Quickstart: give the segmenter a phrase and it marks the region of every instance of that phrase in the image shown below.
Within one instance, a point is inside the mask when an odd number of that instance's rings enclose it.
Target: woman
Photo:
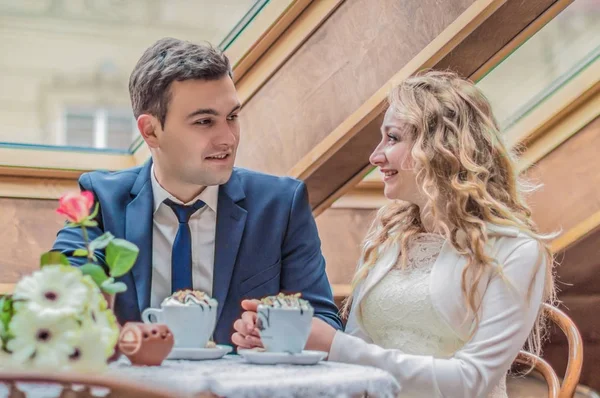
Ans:
[[[536,229],[517,185],[517,171],[505,146],[488,102],[475,86],[452,73],[432,71],[409,79],[393,89],[389,97],[390,105],[381,128],[382,138],[369,160],[383,172],[386,198],[403,201],[388,205],[380,210],[365,240],[361,262],[354,278],[349,317],[345,333],[337,331],[315,318],[307,348],[329,351],[329,360],[375,366],[391,372],[399,382],[402,396],[487,397],[506,397],[506,373],[525,342],[529,350],[539,353],[544,328],[540,306],[543,301],[553,302],[555,295],[551,253]]]

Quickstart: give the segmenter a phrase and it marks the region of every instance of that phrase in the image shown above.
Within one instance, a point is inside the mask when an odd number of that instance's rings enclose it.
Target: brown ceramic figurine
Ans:
[[[122,328],[119,339],[118,346],[119,350],[123,355],[127,356],[133,365],[159,366],[171,351],[174,344],[174,339],[172,334],[168,327],[164,324],[146,324],[139,322],[127,322]]]

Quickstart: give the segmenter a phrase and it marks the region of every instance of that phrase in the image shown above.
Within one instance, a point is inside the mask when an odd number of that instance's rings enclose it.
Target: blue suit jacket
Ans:
[[[342,327],[332,296],[331,288],[327,278],[316,225],[309,206],[306,187],[301,181],[286,177],[275,177],[235,167],[230,180],[219,188],[216,232],[213,293],[219,304],[214,340],[218,343],[230,344],[234,321],[241,315],[240,301],[245,298],[260,298],[281,292],[298,292],[313,305],[316,315],[337,329]],[[140,248],[138,259],[130,272],[119,279],[127,285],[127,291],[116,296],[115,311],[119,322],[139,321],[141,312],[150,305],[150,297],[152,270],[153,196],[150,173],[152,164],[150,160],[143,166],[116,172],[94,172],[83,174],[79,181],[81,189],[92,191],[100,205],[97,228],[88,228],[90,241],[107,230],[117,237],[129,240]],[[84,259],[72,256],[74,250],[83,247],[81,229],[65,227],[59,231],[53,249],[67,254],[74,265],[82,264]],[[104,253],[99,251],[95,254],[103,263]]]

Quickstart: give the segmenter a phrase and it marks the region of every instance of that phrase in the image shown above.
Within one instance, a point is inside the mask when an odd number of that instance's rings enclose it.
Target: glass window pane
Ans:
[[[236,39],[237,35],[270,0],[30,0],[24,1],[0,0],[0,54],[11,55],[0,57],[0,136],[0,142],[57,145],[86,146],[124,151],[132,144],[133,135],[130,126],[132,115],[128,89],[128,82],[131,71],[145,49],[158,39],[165,37],[174,37],[195,42],[207,41],[216,46],[226,46]],[[67,113],[73,109],[85,109],[88,116]],[[111,116],[110,109],[118,110],[119,116]],[[104,118],[98,118],[97,112],[107,112]]]
[[[67,145],[78,147],[94,147],[94,128],[95,122],[94,113],[83,113],[67,112],[65,116],[65,132]]]
[[[120,149],[124,150],[128,150],[132,143],[133,138],[137,136],[137,133],[135,124],[135,120],[132,116],[113,114],[109,113],[107,119],[107,130],[106,135],[107,143],[107,147]]]
[[[533,108],[541,105],[546,98],[600,55],[600,0],[576,0],[477,83],[491,102],[496,116],[502,128],[506,129],[515,123]]]

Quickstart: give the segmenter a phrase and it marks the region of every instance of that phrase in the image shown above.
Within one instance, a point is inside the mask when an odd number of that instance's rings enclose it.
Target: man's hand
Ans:
[[[241,304],[242,308],[245,310],[240,318],[234,324],[235,333],[232,336],[232,342],[240,348],[247,349],[258,347],[262,348],[263,346],[256,327],[257,313],[257,308],[260,302],[257,300],[243,300]]]

